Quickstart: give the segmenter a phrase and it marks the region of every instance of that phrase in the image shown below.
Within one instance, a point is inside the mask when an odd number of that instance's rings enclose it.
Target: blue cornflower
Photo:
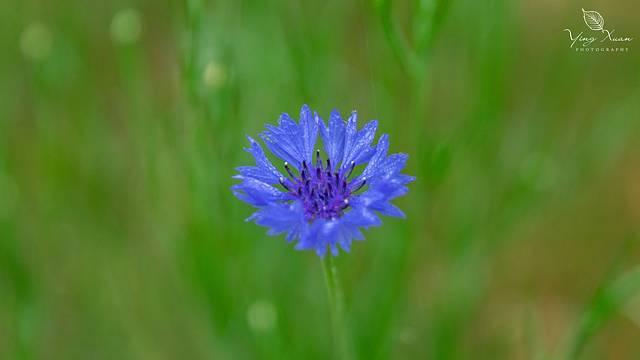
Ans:
[[[416,178],[401,173],[409,156],[400,153],[387,156],[389,144],[387,134],[381,135],[376,146],[371,146],[377,127],[377,120],[370,121],[361,130],[357,130],[357,115],[355,110],[345,123],[337,111],[332,112],[327,126],[317,113],[312,114],[309,106],[303,105],[298,124],[286,112],[280,116],[278,126],[267,125],[265,131],[259,135],[270,151],[283,161],[283,171],[278,170],[267,157],[259,143],[248,136],[250,147],[245,149],[254,156],[257,165],[237,167],[240,174],[233,177],[242,181],[232,187],[234,195],[258,209],[247,220],[268,228],[268,235],[286,234],[287,241],[297,241],[296,250],[314,250],[321,258],[329,247],[333,255],[338,255],[338,246],[349,253],[352,240],[364,240],[360,229],[382,224],[377,214],[399,217],[404,217],[404,213],[389,201],[408,192],[406,185]],[[319,132],[322,139],[326,161],[315,146]],[[357,173],[359,165],[364,166],[361,172]]]

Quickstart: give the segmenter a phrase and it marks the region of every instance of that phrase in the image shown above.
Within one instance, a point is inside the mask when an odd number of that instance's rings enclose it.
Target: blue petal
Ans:
[[[247,177],[254,178],[269,184],[274,184],[275,182],[270,173],[263,170],[255,166],[241,166],[236,168],[236,169],[243,177]]]
[[[370,183],[371,184],[382,181],[386,181],[390,178],[396,176],[405,166],[407,160],[409,155],[398,153],[389,156],[376,166],[371,173],[368,173],[367,178],[371,180]]]
[[[346,168],[347,164],[344,162],[350,153],[356,138],[357,130],[357,112],[353,111],[347,122],[345,131],[344,148],[343,156],[341,160],[341,166]]]
[[[297,201],[291,204],[272,203],[266,206],[257,211],[247,220],[252,221],[261,226],[269,228],[268,234],[272,236],[287,232],[287,240],[292,241],[300,237],[301,233],[305,232],[307,226],[301,206]]]
[[[368,162],[375,153],[375,148],[371,147],[367,147],[367,148],[361,151],[354,160],[356,164],[362,164]]]
[[[272,153],[290,164],[299,170],[301,162],[304,158],[304,152],[305,146],[302,140],[302,133],[299,126],[285,113],[281,115],[278,126],[266,125],[267,129],[259,135]]]
[[[307,163],[311,164],[315,145],[317,138],[319,117],[316,113],[313,117],[310,109],[307,105],[304,105],[301,110],[300,115],[300,122],[299,126],[301,130],[303,148],[302,146],[303,154],[303,159],[307,161]]]
[[[251,177],[269,184],[274,184],[279,182],[279,180],[282,176],[279,172],[266,157],[262,148],[253,138],[247,137],[251,146],[250,148],[245,148],[246,151],[252,154],[256,162],[256,166],[241,166],[236,169],[245,177]]]
[[[388,138],[388,134],[383,134],[379,139],[377,144],[376,149],[374,154],[369,161],[369,162],[358,179],[366,178],[367,179],[371,179],[378,169],[379,166],[384,163],[386,155],[389,145]]]
[[[335,256],[339,255],[338,254],[338,249],[335,242],[332,242],[330,245],[332,255]]]
[[[319,239],[317,247],[324,249],[328,246],[331,246],[332,254],[337,256],[338,246],[348,253],[351,247],[351,242],[354,240],[362,240],[363,236],[359,230],[357,225],[349,221],[349,217],[343,217],[338,219],[327,221],[322,225],[321,239]]]
[[[405,185],[416,180],[417,179],[413,176],[408,175],[404,174],[398,174],[395,178],[395,180],[399,182],[400,184]]]
[[[376,120],[372,120],[364,126],[361,130],[354,134],[349,143],[349,146],[345,146],[345,150],[342,163],[342,168],[349,168],[351,161],[355,161],[356,165],[368,160],[374,153],[374,152],[370,145],[374,138],[378,124]]]
[[[381,214],[393,217],[406,218],[406,216],[402,210],[401,210],[396,206],[388,202],[378,204],[376,207],[372,207],[372,210],[373,209],[380,212]]]
[[[323,258],[326,253],[326,244],[322,245],[315,248],[316,253],[319,257]]]
[[[357,207],[349,211],[343,217],[334,220],[321,222],[321,231],[317,231],[312,239],[315,244],[313,247],[318,255],[323,257],[329,247],[333,256],[338,255],[338,246],[349,253],[352,241],[365,239],[359,229],[360,227],[367,228],[371,226],[379,226],[381,222],[375,213],[365,207]]]
[[[357,229],[341,218],[330,220],[318,219],[312,223],[301,237],[300,241],[295,248],[298,250],[314,250],[318,256],[323,257],[329,248],[333,256],[338,256],[338,245],[346,250],[350,250],[350,244],[353,238],[361,235]]]
[[[307,225],[304,229],[304,231],[300,233],[299,241],[296,245],[295,250],[314,250],[318,251],[322,246],[318,243],[321,228],[325,220],[318,219],[312,223]],[[322,254],[317,254],[322,257],[324,254],[323,252]]]
[[[384,215],[404,218],[405,214],[398,208],[394,205],[389,202],[394,196],[378,191],[376,188],[375,190],[371,190],[361,195],[362,200],[367,203],[367,208],[377,211]]]
[[[339,242],[339,244],[344,251],[348,253],[350,252],[351,248],[351,240],[343,240]]]
[[[358,197],[354,197],[351,202],[352,206],[351,211],[347,212],[341,219],[352,226],[354,226],[366,228],[381,225],[381,221],[376,214],[365,206],[362,206],[360,202]]]
[[[334,219],[336,220],[323,221],[320,223],[321,227],[321,230],[319,234],[319,238],[317,239],[316,252],[320,251],[324,254],[326,251],[327,247],[329,247],[333,256],[337,256],[337,249],[336,244],[341,238],[341,233],[340,229],[342,224],[341,219]]]
[[[236,176],[244,181],[231,187],[233,192],[239,199],[240,199],[254,206],[264,206],[274,202],[281,201],[286,199],[286,195],[274,187],[262,181],[249,177]]]
[[[345,131],[346,126],[338,111],[333,110],[330,116],[328,128],[324,124],[324,122],[320,122],[320,132],[325,150],[330,160],[333,171],[338,166],[343,157],[344,153]]]

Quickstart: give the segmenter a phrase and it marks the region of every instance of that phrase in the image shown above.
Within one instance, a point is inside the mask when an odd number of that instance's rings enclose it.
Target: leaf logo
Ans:
[[[595,31],[599,31],[603,30],[604,26],[604,20],[602,16],[596,11],[586,11],[582,8],[583,16],[584,20],[586,24],[590,29]]]

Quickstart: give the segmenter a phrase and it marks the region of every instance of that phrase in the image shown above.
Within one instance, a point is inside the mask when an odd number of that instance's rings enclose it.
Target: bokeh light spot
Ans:
[[[257,332],[264,332],[272,330],[274,327],[276,322],[277,316],[276,310],[272,303],[263,300],[259,300],[249,306],[247,313],[247,320],[251,329]]]
[[[203,78],[204,83],[207,88],[214,89],[218,89],[224,86],[226,82],[227,78],[227,74],[226,70],[223,65],[217,63],[212,61],[207,64],[204,71]]]
[[[110,29],[112,40],[116,43],[126,45],[135,43],[139,40],[142,29],[142,26],[140,16],[137,10],[133,9],[125,9],[118,12],[113,18]]]
[[[39,61],[45,59],[50,54],[53,40],[51,32],[47,26],[41,23],[31,23],[24,31],[21,36],[20,43],[21,49],[25,57],[34,61]]]

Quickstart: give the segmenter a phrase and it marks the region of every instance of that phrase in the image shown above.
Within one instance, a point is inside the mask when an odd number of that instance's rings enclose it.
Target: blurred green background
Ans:
[[[396,202],[409,215],[406,220],[388,219],[337,260],[357,359],[639,359],[640,349],[640,39],[629,44],[630,51],[622,54],[580,54],[571,49],[564,28],[585,29],[580,8],[600,11],[609,27],[621,35],[640,37],[638,1],[505,1],[501,0],[325,1],[61,1],[9,0],[0,5],[0,359],[333,359],[326,293],[319,259],[312,252],[297,252],[280,237],[267,237],[263,229],[243,221],[253,210],[231,196],[234,167],[252,162],[244,135],[255,135],[285,111],[296,116],[305,102],[326,119],[332,109],[359,111],[360,121],[379,119],[381,132],[391,134],[391,151],[411,154],[406,172],[418,176],[408,195]]]

